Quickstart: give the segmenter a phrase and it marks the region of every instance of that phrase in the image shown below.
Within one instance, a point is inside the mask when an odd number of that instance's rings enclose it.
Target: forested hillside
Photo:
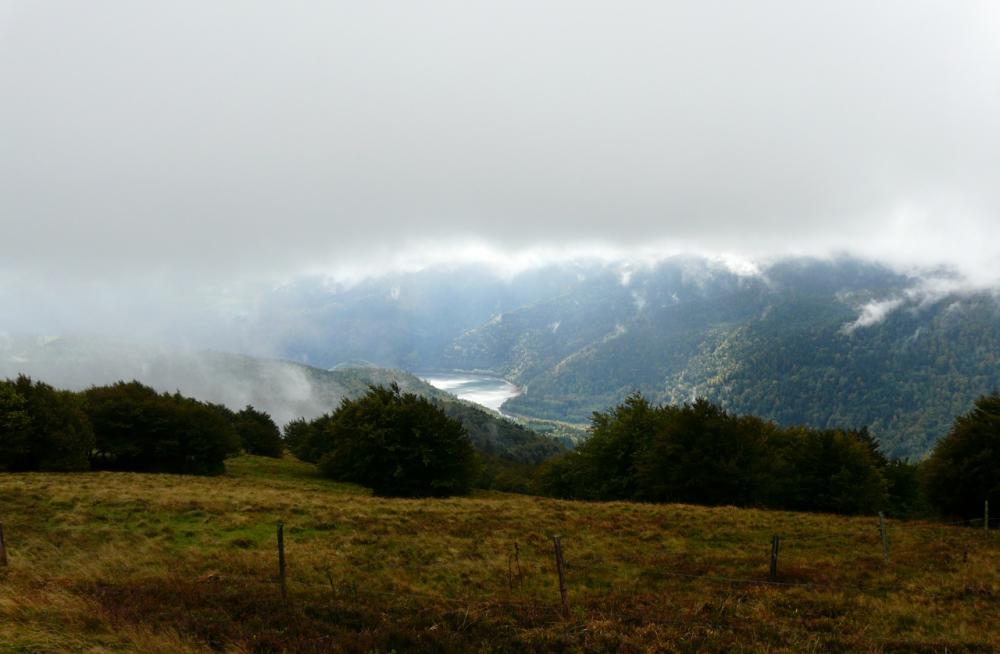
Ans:
[[[94,337],[71,337],[49,339],[9,337],[0,344],[0,377],[11,377],[24,373],[61,387],[79,391],[91,385],[135,379],[164,392],[179,390],[189,396],[239,409],[248,404],[267,410],[280,425],[297,417],[314,417],[332,409],[343,397],[360,395],[372,384],[398,383],[402,388],[442,398],[447,396],[405,372],[362,365],[341,366],[334,370],[324,370],[289,362],[234,354],[163,346],[152,347]]]
[[[929,290],[923,281],[897,275],[879,267],[849,261],[836,263],[796,262],[774,266],[756,275],[744,275],[692,262],[636,271],[627,277],[607,275],[559,297],[500,316],[462,335],[448,353],[455,366],[495,369],[523,387],[524,392],[504,405],[508,412],[580,422],[637,389],[656,400],[679,404],[701,395],[737,413],[752,413],[787,425],[805,424],[817,427],[868,426],[892,455],[922,455],[974,399],[1000,385],[1000,310],[993,294]]]
[[[922,456],[976,397],[1000,387],[1000,312],[994,290],[972,288],[941,270],[905,275],[875,263],[851,259],[789,259],[755,267],[679,256],[648,265],[598,262],[555,264],[504,277],[474,265],[431,268],[412,273],[394,273],[350,283],[311,278],[261,292],[253,308],[204,327],[216,349],[277,357],[325,369],[225,355],[190,354],[108,345],[73,337],[42,343],[0,335],[0,374],[12,375],[23,370],[72,388],[136,377],[164,390],[179,388],[193,396],[239,408],[248,403],[268,409],[279,421],[324,413],[341,397],[363,391],[369,383],[399,383],[405,389],[433,395],[434,390],[389,368],[412,370],[483,370],[505,377],[520,386],[522,393],[504,406],[505,413],[585,424],[593,411],[607,410],[636,389],[655,402],[682,403],[701,395],[733,412],[754,414],[787,425],[869,428],[891,455]],[[361,372],[344,361],[370,362],[379,368]]]
[[[564,448],[558,441],[438,390],[405,371],[365,365],[341,365],[332,370],[323,370],[295,363],[223,353],[145,347],[96,339],[64,338],[50,340],[29,338],[7,338],[5,347],[0,347],[0,379],[26,373],[60,387],[82,390],[92,385],[136,379],[162,392],[180,391],[189,396],[238,410],[249,404],[267,411],[281,425],[299,417],[312,418],[333,411],[343,399],[360,397],[373,385],[387,386],[394,383],[404,390],[432,399],[450,416],[462,421],[474,446],[483,454],[516,464],[536,464]]]

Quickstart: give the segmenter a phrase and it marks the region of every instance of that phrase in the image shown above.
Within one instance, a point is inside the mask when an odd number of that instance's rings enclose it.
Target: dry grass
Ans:
[[[497,494],[450,500],[388,500],[318,478],[310,465],[244,456],[229,463],[229,475],[218,478],[103,473],[0,475],[0,518],[5,524],[11,565],[0,573],[0,652],[281,652],[497,651],[993,652],[1000,644],[1000,547],[975,530],[920,523],[891,523],[892,562],[883,566],[876,519],[673,505],[568,502]],[[560,618],[550,534],[564,535],[571,617]],[[276,581],[275,522],[285,521],[291,603],[283,605]],[[772,533],[781,534],[780,584],[765,584]],[[520,545],[522,584],[509,588],[508,562],[515,541]]]

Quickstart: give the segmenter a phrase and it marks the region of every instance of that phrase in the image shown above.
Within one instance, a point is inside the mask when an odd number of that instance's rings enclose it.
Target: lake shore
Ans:
[[[452,370],[450,371],[415,371],[413,374],[440,390],[454,394],[460,399],[469,401],[502,414],[502,406],[507,400],[517,396],[521,391],[516,385],[501,377],[480,373]]]

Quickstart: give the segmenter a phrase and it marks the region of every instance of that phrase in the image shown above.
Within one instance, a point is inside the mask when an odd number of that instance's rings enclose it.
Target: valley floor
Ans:
[[[244,457],[228,462],[228,475],[216,478],[108,473],[66,474],[0,474],[0,511],[10,564],[0,570],[0,654],[31,652],[431,652],[610,651],[633,652],[992,652],[1000,647],[1000,536],[987,540],[981,530],[914,522],[889,522],[890,563],[884,564],[876,519],[695,506],[568,502],[493,493],[453,500],[394,500],[369,497],[362,489],[322,480],[311,466],[295,461]],[[570,615],[562,617],[550,535],[562,535]],[[289,601],[283,603],[278,582],[274,525],[285,522]],[[771,535],[781,535],[777,583],[768,582]]]

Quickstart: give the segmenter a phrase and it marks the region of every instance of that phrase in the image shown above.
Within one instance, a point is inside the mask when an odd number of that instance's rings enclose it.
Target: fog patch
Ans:
[[[848,335],[859,329],[869,327],[877,324],[883,321],[889,315],[903,304],[904,300],[901,298],[892,298],[888,299],[872,301],[864,305],[860,309],[860,314],[856,320],[843,326],[841,332]]]
[[[249,404],[270,413],[279,425],[299,417],[311,418],[333,410],[350,391],[332,373],[325,377],[321,371],[285,361],[257,359],[235,354],[136,345],[91,338],[74,337],[41,340],[31,337],[8,337],[0,354],[0,378],[11,378],[24,374],[57,387],[79,391],[93,386],[136,380],[161,392],[174,392],[238,410]]]
[[[998,298],[998,288],[981,280],[967,277],[952,269],[939,269],[926,273],[909,271],[918,277],[916,282],[893,297],[871,300],[862,304],[858,309],[859,315],[854,321],[847,323],[842,327],[841,332],[848,335],[860,329],[870,327],[883,321],[895,311],[904,308],[913,313],[924,311],[945,300],[957,296],[944,310],[946,315],[961,309],[962,297],[980,294]],[[853,293],[840,292],[834,297],[841,302],[851,302]],[[920,334],[914,334],[914,340]]]

